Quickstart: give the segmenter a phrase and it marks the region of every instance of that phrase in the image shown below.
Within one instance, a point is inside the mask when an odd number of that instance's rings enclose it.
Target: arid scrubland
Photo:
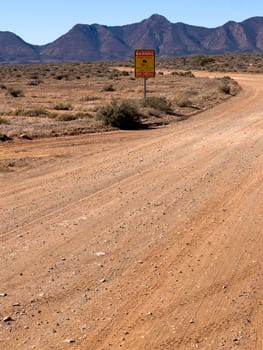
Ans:
[[[214,57],[200,56],[186,58],[162,59],[158,60],[156,66],[156,78],[147,80],[147,99],[143,100],[143,79],[134,79],[133,62],[96,62],[26,65],[2,65],[0,72],[0,132],[2,141],[15,138],[32,138],[80,134],[112,130],[117,127],[130,128],[125,123],[120,125],[104,119],[102,110],[109,114],[113,109],[118,119],[120,113],[125,116],[135,110],[137,114],[137,122],[136,127],[157,127],[180,121],[220,103],[237,94],[240,88],[237,83],[226,75],[224,78],[197,78],[192,71],[201,69],[220,70],[230,68],[231,62],[239,70],[241,63],[247,62],[247,69],[253,68],[262,69],[258,55],[247,58],[236,56],[231,60],[225,56]]]

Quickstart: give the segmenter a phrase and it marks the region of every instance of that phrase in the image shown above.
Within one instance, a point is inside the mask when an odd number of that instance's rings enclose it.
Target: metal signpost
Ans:
[[[139,49],[141,50],[135,50],[134,56],[135,58],[135,77],[138,78],[144,78],[144,98],[146,98],[147,88],[146,84],[147,78],[154,77],[155,77],[155,50],[151,49],[147,49],[143,50]]]

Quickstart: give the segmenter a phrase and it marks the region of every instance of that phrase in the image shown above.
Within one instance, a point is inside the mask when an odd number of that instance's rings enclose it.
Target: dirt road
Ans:
[[[57,349],[113,350],[224,349],[262,350],[263,312],[262,252],[263,222],[263,75],[234,75],[244,89],[238,96],[219,106],[171,127],[160,129],[19,142],[0,145],[0,159],[9,161],[14,171],[0,173],[0,241],[0,350]]]

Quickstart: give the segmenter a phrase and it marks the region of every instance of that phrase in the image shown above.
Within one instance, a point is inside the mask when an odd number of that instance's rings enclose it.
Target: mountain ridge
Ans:
[[[221,26],[210,28],[186,24],[181,22],[173,23],[163,16],[158,14],[154,14],[141,22],[119,26],[110,26],[98,24],[76,24],[69,31],[52,42],[44,45],[32,45],[13,33],[0,31],[0,63],[22,63],[55,62],[86,61],[111,60],[127,60],[133,58],[134,49],[148,48],[155,49],[157,56],[162,57],[204,54],[251,53],[263,53],[263,17],[258,16],[249,18],[241,22],[229,21]]]

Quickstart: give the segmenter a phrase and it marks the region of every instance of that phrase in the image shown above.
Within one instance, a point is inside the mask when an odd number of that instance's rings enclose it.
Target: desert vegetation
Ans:
[[[97,111],[96,118],[101,121],[106,125],[108,125],[122,129],[132,129],[137,128],[141,126],[140,117],[140,113],[137,105],[136,104],[126,100],[121,100],[119,103],[116,99],[111,101],[108,105],[102,107]]]
[[[171,70],[174,66],[187,72],[187,70],[204,70],[212,72],[244,72],[259,73],[263,73],[263,54],[227,54],[225,55],[217,55],[213,56],[209,55],[203,55],[189,56],[179,57],[160,59],[158,63],[158,67],[164,67]]]
[[[138,127],[157,127],[180,121],[224,101],[239,92],[239,85],[226,74],[223,78],[196,78],[194,70],[221,71],[249,71],[258,72],[263,71],[262,57],[258,55],[214,56],[199,56],[192,57],[182,57],[158,59],[156,67],[156,78],[147,80],[147,98],[143,99],[143,80],[134,78],[133,61],[119,62],[84,62],[80,63],[15,65],[2,65],[0,72],[0,133],[10,138],[16,138],[25,133],[31,138],[78,134],[111,130],[118,128],[124,129]]]

